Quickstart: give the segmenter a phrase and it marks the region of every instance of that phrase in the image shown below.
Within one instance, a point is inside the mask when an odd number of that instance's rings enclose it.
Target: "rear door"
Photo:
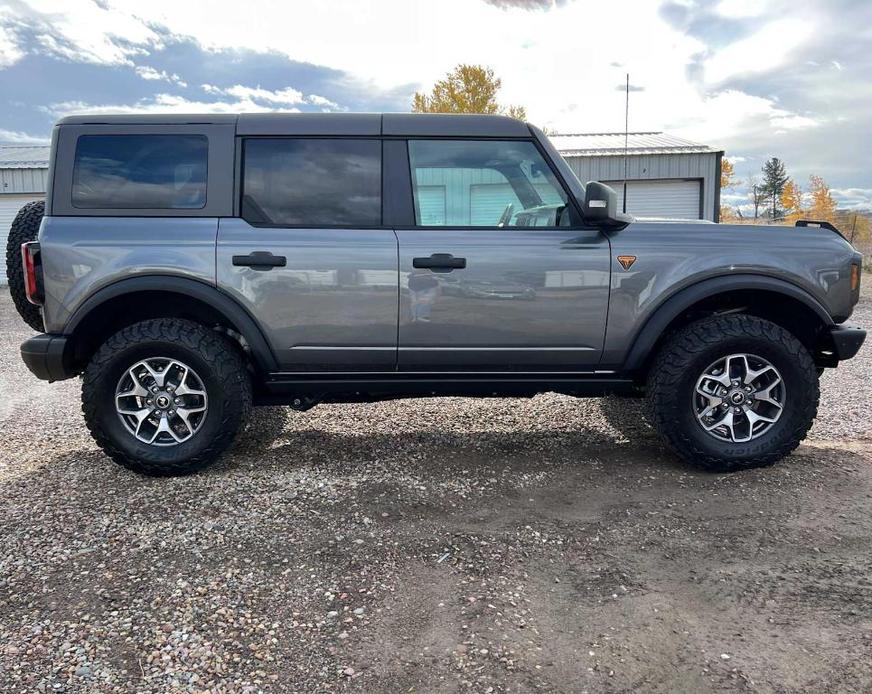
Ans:
[[[575,211],[563,186],[532,140],[485,140],[409,139],[408,162],[414,206],[414,224],[397,228],[400,250],[399,369],[409,371],[434,370],[493,371],[588,370],[601,359],[609,291],[609,241],[600,231],[573,224]]]
[[[382,143],[374,138],[251,137],[242,142],[241,218],[220,219],[217,252],[217,275],[220,288],[234,296],[258,320],[284,371],[394,370],[396,365],[398,289],[397,239],[392,229],[382,226]]]

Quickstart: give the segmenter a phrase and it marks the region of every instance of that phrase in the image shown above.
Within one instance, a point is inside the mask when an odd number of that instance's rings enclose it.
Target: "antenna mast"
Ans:
[[[629,73],[626,73],[626,80],[625,105],[625,139],[624,162],[623,200],[622,210],[625,214],[627,211],[627,189],[628,167],[628,161],[629,109],[629,94],[630,90]]]

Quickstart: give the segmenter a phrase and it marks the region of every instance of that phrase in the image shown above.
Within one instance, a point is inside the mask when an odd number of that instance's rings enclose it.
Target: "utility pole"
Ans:
[[[622,211],[626,213],[627,209],[628,185],[627,187],[628,169],[628,139],[629,129],[628,125],[629,121],[629,96],[630,90],[629,73],[626,73],[626,80],[625,105],[625,139],[624,162],[623,200]]]

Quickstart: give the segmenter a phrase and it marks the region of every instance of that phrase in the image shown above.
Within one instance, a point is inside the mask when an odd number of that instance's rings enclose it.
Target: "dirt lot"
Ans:
[[[811,439],[789,459],[770,469],[726,476],[699,473],[678,462],[650,435],[636,402],[543,396],[530,400],[422,400],[358,406],[321,406],[305,414],[260,409],[247,436],[215,468],[192,478],[143,479],[116,467],[94,448],[80,420],[77,380],[49,386],[29,377],[16,352],[27,333],[3,290],[0,301],[0,692],[336,691],[387,692],[871,691],[872,687],[872,347],[824,379],[820,416]],[[853,320],[872,326],[872,278],[866,276],[866,295]]]

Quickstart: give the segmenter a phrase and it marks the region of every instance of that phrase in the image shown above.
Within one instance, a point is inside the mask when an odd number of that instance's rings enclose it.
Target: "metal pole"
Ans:
[[[628,167],[628,134],[629,112],[629,73],[626,73],[626,80],[625,105],[625,141],[624,164],[623,198],[623,212],[627,213],[627,189]]]

